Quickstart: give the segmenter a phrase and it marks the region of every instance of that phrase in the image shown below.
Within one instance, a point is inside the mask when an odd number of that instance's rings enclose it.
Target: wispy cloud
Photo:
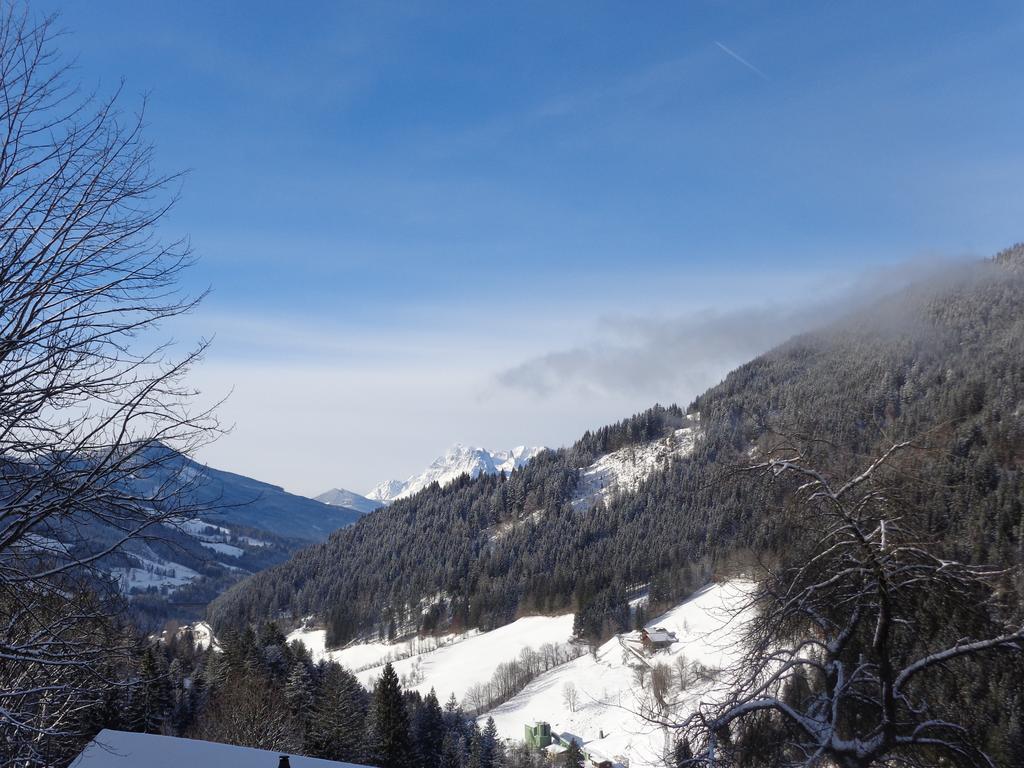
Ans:
[[[567,390],[589,397],[600,397],[615,394],[645,397],[651,400],[689,398],[715,382],[731,368],[814,324],[824,307],[766,305],[729,310],[693,313],[670,318],[648,318],[636,316],[605,317],[597,326],[595,339],[590,343],[533,357],[498,374],[497,383],[501,387],[545,396]]]
[[[966,260],[935,257],[926,261],[915,260],[870,271],[805,294],[772,301],[750,302],[668,317],[618,316],[605,317],[598,323],[590,342],[532,357],[497,374],[495,381],[498,389],[517,390],[540,396],[573,394],[586,397],[629,396],[658,400],[684,401],[719,381],[729,370],[797,334],[818,328],[874,303],[878,297],[922,280],[964,280]],[[896,323],[898,318],[879,318],[880,321]]]
[[[745,67],[765,81],[771,80],[764,72],[721,42],[716,40],[714,42],[717,47],[727,55]]]

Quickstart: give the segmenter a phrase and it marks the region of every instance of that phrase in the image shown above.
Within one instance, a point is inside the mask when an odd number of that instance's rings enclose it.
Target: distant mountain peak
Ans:
[[[435,482],[445,486],[464,474],[474,477],[484,474],[496,474],[502,470],[507,473],[526,464],[544,448],[538,447],[518,446],[510,450],[496,451],[455,442],[444,454],[433,461],[423,472],[411,476],[404,481],[390,480],[381,483],[365,495],[368,499],[383,503],[389,503],[397,499],[409,496]]]
[[[316,500],[331,506],[348,508],[364,514],[374,511],[383,504],[380,500],[372,499],[352,491],[342,488],[334,488],[315,497]]]

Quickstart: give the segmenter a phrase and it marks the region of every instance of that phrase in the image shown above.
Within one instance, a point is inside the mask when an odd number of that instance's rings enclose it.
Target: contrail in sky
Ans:
[[[735,52],[717,40],[714,41],[716,46],[729,56],[753,72],[765,81],[770,81],[767,75],[755,66]]]

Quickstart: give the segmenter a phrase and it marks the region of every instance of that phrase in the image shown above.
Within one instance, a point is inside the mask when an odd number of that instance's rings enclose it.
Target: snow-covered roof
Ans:
[[[553,743],[544,748],[547,753],[551,755],[555,755],[560,754],[567,751],[567,747],[561,745],[557,743]]]
[[[647,636],[651,642],[673,642],[677,640],[675,633],[669,631],[662,627],[658,627],[650,630],[646,630]]]
[[[193,768],[277,768],[280,757],[284,753],[182,738],[108,730],[102,730],[71,765],[71,768]],[[290,768],[367,768],[353,764],[293,755],[289,755]]]

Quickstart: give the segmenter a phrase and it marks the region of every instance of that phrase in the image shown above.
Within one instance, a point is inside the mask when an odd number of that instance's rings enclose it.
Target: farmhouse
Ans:
[[[657,627],[652,629],[643,628],[641,632],[641,638],[644,649],[651,652],[669,648],[673,643],[677,642],[677,637],[675,633],[669,631],[662,627]]]

